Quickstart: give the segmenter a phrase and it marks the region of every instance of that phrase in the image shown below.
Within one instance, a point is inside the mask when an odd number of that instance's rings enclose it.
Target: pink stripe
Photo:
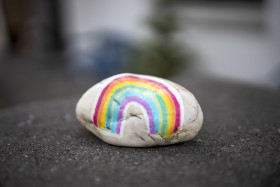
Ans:
[[[97,122],[97,118],[100,106],[103,96],[105,93],[107,89],[110,85],[112,82],[106,86],[103,90],[100,96],[99,95],[99,99],[95,109],[94,118],[93,116],[93,121],[96,127],[98,127]]]

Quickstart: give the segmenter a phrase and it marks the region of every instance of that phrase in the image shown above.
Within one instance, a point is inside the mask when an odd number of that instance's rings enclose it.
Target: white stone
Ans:
[[[150,76],[131,74],[126,73],[113,76],[106,79],[98,83],[89,89],[81,98],[77,104],[76,109],[76,114],[79,121],[89,130],[105,142],[115,145],[133,147],[146,147],[151,146],[172,144],[187,141],[195,137],[201,128],[203,121],[203,115],[200,106],[192,93],[176,83],[160,78]],[[107,98],[101,93],[108,93]],[[177,110],[173,108],[177,106]],[[111,106],[110,110],[107,109]]]

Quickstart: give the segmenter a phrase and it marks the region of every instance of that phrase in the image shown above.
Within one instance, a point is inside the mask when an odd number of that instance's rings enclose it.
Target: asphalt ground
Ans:
[[[204,124],[196,138],[188,142],[168,146],[144,148],[128,148],[109,145],[98,139],[78,122],[75,116],[74,109],[80,95],[58,99],[39,101],[4,108],[0,110],[0,186],[199,186],[280,186],[280,92],[251,86],[204,79],[187,78],[183,76],[173,77],[172,80],[182,85],[194,93],[201,106],[204,116]]]

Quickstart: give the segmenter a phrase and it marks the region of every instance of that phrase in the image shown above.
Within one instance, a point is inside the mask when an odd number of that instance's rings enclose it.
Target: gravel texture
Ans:
[[[20,105],[0,110],[0,186],[228,186],[280,186],[280,101],[279,92],[243,85],[206,80],[190,80],[177,77],[172,80],[178,82],[194,93],[201,106],[205,119],[202,129],[196,138],[188,142],[169,146],[146,148],[128,148],[109,145],[98,139],[81,125],[77,121],[74,113],[75,105],[79,97],[38,102]]]

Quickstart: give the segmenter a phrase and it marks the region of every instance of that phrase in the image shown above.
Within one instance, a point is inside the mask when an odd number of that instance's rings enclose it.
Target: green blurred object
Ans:
[[[178,31],[180,27],[179,22],[178,16],[168,7],[170,7],[167,1],[162,1],[157,1],[156,9],[152,17],[148,21],[149,26],[153,32],[153,37],[151,40],[143,42],[142,44],[134,48],[130,54],[128,70],[134,73],[153,75],[161,77],[166,77],[174,74],[183,67],[187,68],[191,61],[191,56],[187,52],[183,44],[176,40],[174,36]]]

